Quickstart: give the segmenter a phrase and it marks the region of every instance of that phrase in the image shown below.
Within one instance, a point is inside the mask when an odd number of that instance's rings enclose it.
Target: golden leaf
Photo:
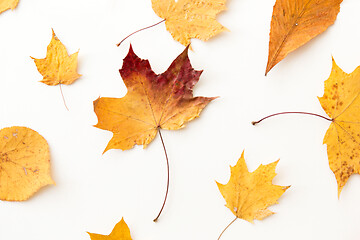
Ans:
[[[357,67],[351,74],[347,74],[339,68],[333,58],[332,65],[332,70],[330,76],[325,82],[324,95],[319,100],[327,115],[333,120],[324,138],[323,143],[327,145],[327,151],[330,169],[334,172],[338,186],[338,195],[340,195],[342,189],[351,175],[355,173],[360,173],[360,97],[360,67]]]
[[[50,172],[50,157],[48,144],[44,138],[35,131],[25,127],[12,127],[8,128],[5,128],[0,131],[0,199],[10,201],[25,201],[41,188],[55,182],[51,179]]]
[[[15,9],[18,4],[19,0],[1,0],[0,3],[0,13],[1,13],[7,10],[12,9],[12,10]]]
[[[176,3],[175,0],[152,0],[152,6],[154,11],[157,15],[165,20],[166,27],[175,40],[186,46],[190,44],[190,38],[197,38],[201,40],[206,41],[212,37],[227,29],[220,24],[216,19],[217,14],[226,9],[226,0],[178,0]]]
[[[73,83],[77,79],[82,75],[77,73],[77,62],[78,52],[74,53],[69,56],[65,47],[57,37],[52,30],[52,38],[50,43],[47,48],[46,58],[42,59],[37,59],[33,58],[38,70],[43,77],[42,82],[48,85],[53,85],[63,84],[68,85]]]
[[[293,51],[306,43],[313,38],[326,30],[329,26],[333,24],[340,9],[340,4],[343,0],[276,0],[273,10],[273,14],[271,24],[268,61],[265,75],[278,63],[287,56],[287,54]]]
[[[176,130],[184,127],[186,122],[190,121],[197,117],[205,106],[215,98],[197,97],[193,97],[192,89],[199,79],[201,71],[195,71],[191,66],[188,56],[188,48],[185,49],[173,62],[166,72],[158,75],[153,72],[148,61],[138,58],[130,46],[129,52],[124,61],[120,73],[128,90],[127,94],[122,98],[110,98],[102,97],[94,101],[94,110],[98,118],[98,122],[95,127],[114,132],[113,137],[106,147],[105,152],[110,149],[119,149],[126,150],[132,148],[135,144],[147,146],[155,137],[158,129]]]
[[[126,223],[123,218],[122,218],[120,222],[116,224],[110,235],[103,235],[92,233],[87,232],[90,236],[91,240],[132,240],[131,236],[130,235],[130,231]]]
[[[236,217],[251,222],[255,219],[260,220],[268,216],[273,214],[273,212],[267,209],[271,205],[277,203],[277,200],[290,186],[280,186],[272,184],[272,180],[276,176],[275,169],[278,161],[272,163],[267,165],[261,165],[252,173],[248,172],[244,157],[244,151],[235,166],[231,167],[231,176],[229,182],[225,185],[221,184],[217,182],[218,187],[222,195],[226,201],[226,205]]]

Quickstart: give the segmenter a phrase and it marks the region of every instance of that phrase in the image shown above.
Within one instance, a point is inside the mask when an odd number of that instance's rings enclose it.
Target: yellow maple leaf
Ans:
[[[265,75],[278,63],[287,56],[287,54],[293,51],[306,43],[316,36],[325,31],[329,26],[333,24],[336,19],[337,15],[340,10],[340,4],[343,0],[276,0],[273,10],[273,14],[271,24],[268,61]]]
[[[18,4],[19,0],[1,0],[0,3],[0,13],[1,13],[7,10],[12,9],[12,10],[15,9]]]
[[[37,59],[33,58],[38,70],[43,77],[42,82],[48,85],[53,85],[63,84],[68,85],[73,83],[77,79],[82,75],[77,73],[77,62],[78,52],[74,53],[69,56],[65,47],[57,37],[52,29],[52,38],[47,48],[46,58],[42,59]]]
[[[175,40],[186,46],[190,44],[190,38],[197,38],[201,40],[206,41],[212,37],[223,31],[228,30],[220,24],[216,19],[217,14],[226,9],[226,0],[177,0],[179,1],[171,0],[152,0],[152,8],[157,15],[165,20],[166,27]]]
[[[277,203],[277,200],[290,186],[280,186],[272,184],[272,180],[276,176],[275,169],[278,161],[265,165],[261,165],[252,173],[248,172],[244,157],[244,151],[235,166],[231,168],[231,176],[229,182],[225,185],[221,184],[217,182],[218,187],[222,195],[226,201],[226,205],[236,217],[251,222],[256,219],[260,220],[268,216],[273,214],[273,212],[267,209],[271,205]]]
[[[173,62],[166,72],[158,75],[153,72],[148,61],[140,59],[133,51],[131,46],[129,52],[124,60],[122,69],[120,69],[120,73],[128,90],[127,94],[122,98],[112,98],[102,97],[94,101],[94,110],[98,118],[98,122],[95,127],[114,132],[113,137],[108,144],[104,152],[110,149],[119,149],[126,150],[132,148],[135,144],[147,146],[155,137],[159,129],[176,130],[184,127],[186,123],[198,117],[203,108],[215,98],[199,97],[193,97],[192,89],[199,79],[201,71],[195,71],[191,66],[188,56],[188,48],[185,49]]]
[[[10,201],[22,201],[26,200],[30,197],[42,187],[54,183],[50,175],[50,157],[48,144],[44,138],[35,131],[25,127],[12,127],[8,128],[5,128],[0,131],[0,199]]]
[[[104,235],[92,233],[87,232],[90,236],[91,240],[132,240],[130,233],[130,231],[126,223],[123,218],[122,218],[120,222],[116,224],[114,228],[110,234],[108,235]]]
[[[318,99],[326,113],[332,120],[332,122],[324,138],[323,143],[327,145],[327,151],[330,169],[334,172],[338,186],[338,195],[340,195],[342,189],[351,175],[355,173],[360,173],[360,114],[360,67],[358,67],[350,74],[345,73],[342,69],[339,68],[333,58],[332,63],[332,70],[329,77],[325,82],[324,95]]]

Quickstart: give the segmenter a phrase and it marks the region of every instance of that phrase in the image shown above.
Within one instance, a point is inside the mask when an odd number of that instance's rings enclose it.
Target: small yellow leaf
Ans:
[[[104,235],[92,233],[87,232],[90,236],[91,240],[132,240],[131,236],[130,235],[130,231],[128,227],[123,218],[122,218],[120,222],[116,224],[110,235]]]
[[[360,147],[359,149],[360,140],[360,66],[355,69],[351,74],[347,74],[339,68],[333,58],[332,70],[330,76],[325,82],[325,86],[324,95],[319,100],[327,115],[333,120],[324,138],[323,143],[327,145],[327,151],[330,169],[334,172],[338,186],[338,195],[340,195],[342,189],[351,175],[355,173],[360,173]]]
[[[48,144],[44,138],[35,131],[25,127],[11,127],[0,130],[0,199],[10,201],[22,201],[26,200],[30,197],[42,187],[54,183],[50,175],[50,156]]]
[[[1,0],[0,3],[0,13],[1,13],[10,9],[15,9],[18,4],[19,0]]]
[[[152,6],[154,11],[157,15],[165,20],[166,27],[175,40],[186,46],[190,44],[190,38],[197,38],[201,40],[206,41],[212,37],[227,29],[220,24],[216,19],[217,14],[226,9],[226,0],[178,0],[176,3],[175,0],[152,0]]]
[[[38,70],[43,77],[42,82],[48,85],[52,85],[63,84],[68,85],[73,83],[77,79],[82,75],[77,73],[77,62],[78,52],[74,53],[69,56],[65,47],[57,37],[52,30],[52,38],[50,43],[47,48],[46,58],[42,59],[37,59],[33,58]]]
[[[244,157],[244,151],[235,166],[231,168],[231,176],[229,182],[225,185],[221,184],[217,182],[220,191],[226,201],[226,205],[233,213],[237,217],[253,223],[253,219],[261,220],[266,217],[274,213],[266,208],[278,202],[277,200],[290,186],[280,186],[272,184],[272,180],[276,176],[275,169],[278,161],[265,165],[261,165],[252,173],[248,172]]]

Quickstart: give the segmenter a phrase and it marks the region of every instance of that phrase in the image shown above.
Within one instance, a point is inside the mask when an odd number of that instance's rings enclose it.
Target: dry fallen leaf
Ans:
[[[82,75],[77,73],[77,62],[78,52],[74,53],[69,56],[65,47],[60,41],[52,30],[52,38],[50,43],[47,48],[46,58],[42,59],[37,59],[33,58],[38,70],[43,77],[42,82],[48,85],[53,85],[63,84],[68,85],[73,83],[77,79]]]
[[[98,118],[98,122],[95,127],[113,132],[113,136],[106,148],[104,152],[110,149],[119,149],[126,150],[132,148],[135,144],[140,145],[144,145],[144,147],[152,141],[160,128],[168,130],[176,130],[184,127],[186,122],[190,121],[197,117],[205,106],[215,98],[197,97],[193,97],[192,89],[199,79],[201,71],[195,71],[191,65],[188,56],[188,48],[185,49],[173,62],[166,72],[158,75],[153,72],[148,61],[138,58],[130,46],[129,53],[125,58],[120,73],[128,90],[127,94],[122,98],[110,98],[102,97],[94,101],[94,110]]]
[[[231,176],[229,182],[225,185],[216,182],[222,195],[225,199],[227,204],[226,205],[236,217],[251,222],[255,219],[260,220],[268,216],[274,213],[266,208],[271,205],[277,203],[277,200],[290,186],[280,186],[272,184],[272,180],[276,176],[275,169],[278,161],[265,165],[261,165],[252,173],[248,172],[244,157],[244,151],[235,166],[231,167]]]
[[[324,138],[324,144],[327,144],[327,150],[330,168],[334,172],[338,186],[338,194],[340,195],[342,189],[351,175],[355,173],[360,173],[360,97],[360,67],[357,67],[351,74],[347,74],[339,68],[333,59],[332,71],[329,77],[325,82],[325,86],[324,95],[319,100],[327,115],[333,120]]]
[[[122,98],[109,98],[103,97],[94,101],[94,110],[98,118],[98,122],[95,127],[113,132],[113,137],[109,142],[104,152],[110,149],[120,149],[124,150],[131,149],[135,144],[144,146],[144,148],[154,139],[158,131],[160,136],[166,158],[168,175],[167,182],[167,188],[164,203],[158,215],[153,221],[157,221],[164,207],[167,197],[169,185],[169,163],[163,139],[161,134],[160,129],[175,130],[185,127],[186,123],[198,117],[203,108],[211,101],[216,98],[197,97],[193,97],[193,88],[198,81],[202,71],[196,71],[192,68],[188,55],[188,47],[176,58],[165,72],[159,75],[155,74],[152,70],[148,61],[138,58],[130,45],[129,54],[125,57],[120,73],[128,90],[127,94]]]
[[[50,172],[50,159],[49,148],[46,140],[39,134],[35,131],[25,127],[12,127],[8,128],[5,128],[0,131],[0,199],[10,201],[25,201],[41,188],[55,182],[51,179]]]
[[[220,24],[216,19],[216,15],[227,8],[225,7],[226,0],[177,0],[179,1],[171,0],[152,0],[152,8],[157,15],[165,20],[166,27],[175,40],[186,46],[190,44],[190,38],[197,38],[201,40],[206,41],[212,37],[227,29]]]
[[[333,24],[340,9],[340,4],[343,0],[276,0],[273,11],[270,34],[269,49],[268,61],[265,75],[279,62],[287,56],[287,54],[293,51],[306,43],[313,38],[326,30],[329,26]]]
[[[19,0],[1,0],[0,3],[0,13],[1,13],[7,10],[12,9],[12,10],[15,9],[18,4]]]
[[[120,222],[116,224],[110,235],[103,235],[92,233],[87,232],[90,236],[91,240],[131,240],[130,231],[128,227],[123,218],[122,218]]]

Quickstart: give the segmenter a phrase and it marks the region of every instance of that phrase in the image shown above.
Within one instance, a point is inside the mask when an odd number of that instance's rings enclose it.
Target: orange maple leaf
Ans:
[[[113,136],[106,148],[104,152],[110,149],[119,149],[126,150],[132,148],[135,144],[147,146],[154,138],[159,129],[174,130],[183,128],[187,122],[192,120],[197,117],[205,106],[215,98],[199,97],[193,97],[193,93],[192,89],[199,79],[201,71],[195,71],[191,66],[188,56],[188,47],[175,59],[166,72],[158,75],[153,72],[148,61],[138,58],[130,46],[129,53],[125,58],[120,73],[128,90],[127,94],[122,98],[110,98],[102,97],[94,101],[94,110],[98,118],[98,122],[95,127],[113,132]]]
[[[55,182],[51,179],[50,172],[50,158],[49,147],[46,140],[39,134],[35,131],[25,127],[10,127],[0,130],[0,199],[10,201],[25,201],[41,188]]]
[[[166,157],[168,174],[167,183],[167,188],[164,203],[159,214],[154,220],[156,222],[164,207],[167,197],[169,185],[169,163],[164,143],[160,129],[172,130],[176,130],[184,127],[186,123],[199,116],[204,107],[215,98],[199,97],[193,97],[193,87],[198,82],[201,72],[193,70],[188,57],[188,47],[175,59],[167,70],[163,73],[158,75],[153,72],[148,61],[138,58],[130,46],[128,54],[125,58],[120,73],[128,90],[127,94],[122,98],[109,98],[103,97],[94,101],[94,110],[98,118],[98,122],[95,127],[113,132],[113,137],[109,142],[104,152],[110,149],[119,149],[126,150],[132,148],[135,144],[144,146],[144,148],[153,140],[158,132],[159,133]]]
[[[329,26],[333,24],[340,9],[340,4],[343,0],[277,0],[274,6],[271,24],[268,61],[266,69],[265,75],[278,63],[287,56],[287,54],[293,51],[306,43],[313,38],[326,30]]]

